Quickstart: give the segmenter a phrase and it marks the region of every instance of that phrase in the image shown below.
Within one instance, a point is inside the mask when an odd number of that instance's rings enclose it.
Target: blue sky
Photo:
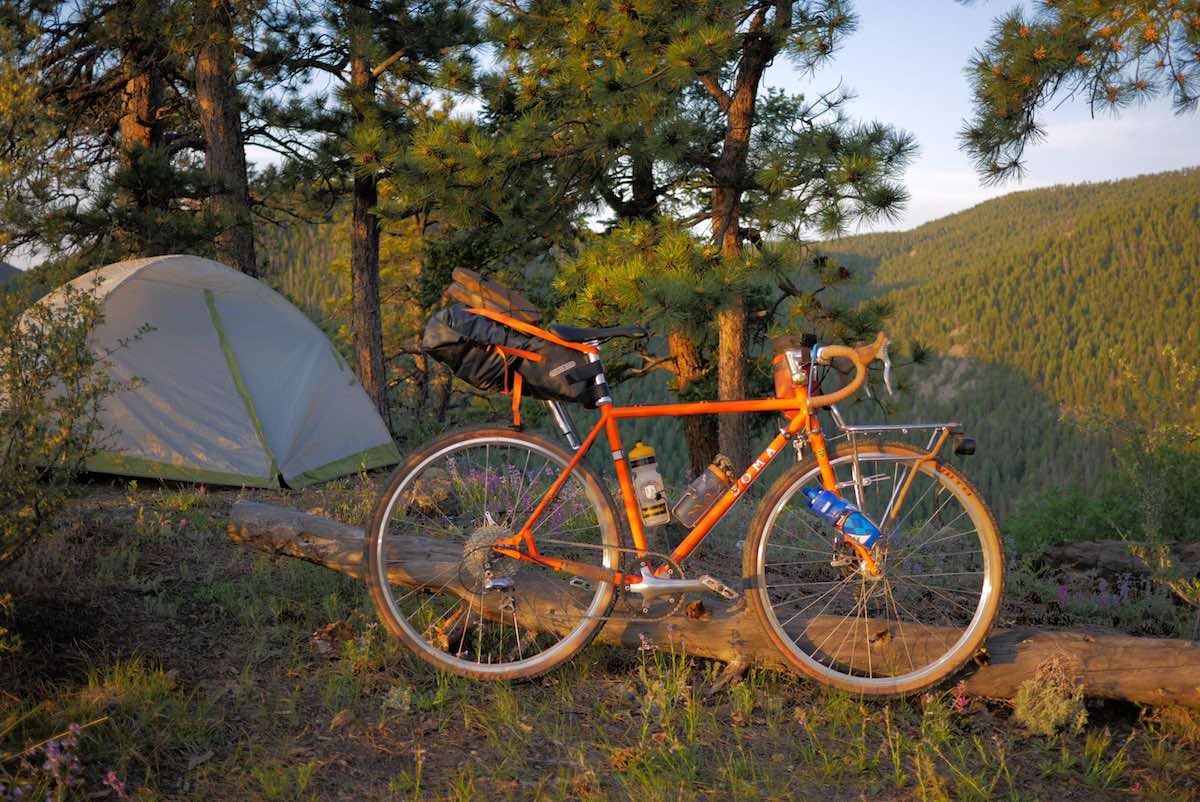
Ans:
[[[920,150],[904,179],[913,198],[899,221],[874,228],[906,229],[1012,191],[1059,184],[1122,178],[1200,164],[1200,115],[1175,116],[1164,96],[1141,108],[1127,109],[1117,118],[1099,113],[1093,120],[1085,102],[1068,102],[1042,116],[1048,136],[1041,144],[1026,150],[1028,171],[1022,180],[997,187],[982,187],[966,154],[959,150],[956,135],[971,110],[970,91],[963,70],[971,54],[990,35],[992,19],[1013,7],[1011,2],[976,2],[966,6],[951,0],[860,0],[853,5],[860,24],[831,61],[813,75],[803,74],[785,61],[776,62],[767,76],[769,83],[794,93],[817,93],[835,86],[839,79],[858,96],[847,109],[857,119],[876,119],[913,132]]]

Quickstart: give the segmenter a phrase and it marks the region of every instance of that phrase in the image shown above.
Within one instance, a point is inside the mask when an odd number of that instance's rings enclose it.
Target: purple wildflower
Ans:
[[[1070,599],[1070,595],[1066,586],[1060,583],[1056,587],[1056,593],[1058,601],[1061,606],[1066,606]]]
[[[970,698],[966,693],[966,685],[965,680],[959,682],[954,686],[952,698],[952,704],[954,712],[961,714],[966,712],[971,702]]]
[[[103,779],[103,784],[110,788],[119,800],[126,800],[129,798],[127,794],[125,784],[118,776],[115,771],[109,770]]]

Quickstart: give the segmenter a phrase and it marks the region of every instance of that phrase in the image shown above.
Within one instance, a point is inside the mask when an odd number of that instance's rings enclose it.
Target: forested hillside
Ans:
[[[968,467],[1000,512],[1010,511],[1018,500],[1047,487],[1075,484],[1092,490],[1111,470],[1107,437],[1084,424],[1091,411],[1125,412],[1149,421],[1162,412],[1149,405],[1121,411],[1112,391],[1119,357],[1132,361],[1150,396],[1168,393],[1171,378],[1161,354],[1168,345],[1193,364],[1200,359],[1200,170],[1192,169],[1119,181],[1018,192],[905,232],[848,237],[829,245],[865,282],[854,290],[857,297],[883,296],[895,304],[888,328],[899,340],[917,340],[938,354],[930,364],[907,373],[910,390],[903,414],[961,418],[979,437],[980,453]]]
[[[20,271],[16,268],[3,262],[0,262],[0,286],[3,286],[4,284],[20,275]]]

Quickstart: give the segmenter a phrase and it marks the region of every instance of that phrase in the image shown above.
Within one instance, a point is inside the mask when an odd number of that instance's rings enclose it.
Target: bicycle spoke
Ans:
[[[900,613],[899,606],[893,594],[890,581],[885,579],[885,599],[890,601],[894,612],[896,625],[899,630],[901,643],[908,659],[909,670],[913,671],[916,667],[910,651],[907,637],[904,631],[903,622]]]
[[[986,583],[996,569],[996,561],[985,552],[985,538],[996,539],[989,520],[975,514],[983,505],[965,503],[959,488],[944,478],[944,468],[934,461],[917,471],[918,449],[910,459],[901,447],[890,453],[861,453],[857,475],[847,445],[840,445],[832,465],[839,487],[851,487],[856,475],[875,478],[857,498],[869,519],[886,525],[885,536],[874,549],[883,575],[870,579],[860,572],[858,558],[849,550],[823,544],[834,542],[835,530],[811,513],[801,488],[824,486],[815,463],[780,496],[756,547],[759,593],[768,624],[790,645],[786,651],[804,662],[808,671],[848,689],[876,693],[902,686],[890,682],[894,678],[920,688],[956,667],[963,658],[942,659],[979,641],[991,621],[980,616],[988,599],[994,616],[996,582],[989,597]],[[906,498],[901,506],[898,492],[908,483]]]
[[[558,478],[570,459],[527,435],[499,432],[474,439],[460,437],[446,448],[429,447],[430,458],[391,483],[378,529],[372,529],[371,583],[385,598],[378,606],[382,616],[411,641],[421,642],[417,654],[439,667],[481,677],[534,676],[567,659],[600,626],[615,593],[610,583],[576,589],[555,571],[492,551],[493,545],[510,536]],[[558,493],[539,519],[534,530],[551,534],[538,550],[549,556],[583,560],[593,564],[615,565],[617,539],[600,485],[581,466],[563,479]],[[539,634],[525,625],[546,617],[521,622],[522,611],[539,609],[543,605],[557,610],[547,632]],[[386,573],[394,565],[421,581],[413,586],[388,581]],[[410,544],[423,538],[438,540],[445,550],[431,554]]]

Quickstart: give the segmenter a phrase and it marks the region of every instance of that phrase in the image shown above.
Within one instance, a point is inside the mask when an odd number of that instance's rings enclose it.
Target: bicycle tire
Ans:
[[[777,601],[787,583],[776,583],[776,594],[773,599],[768,574],[783,574],[784,567],[772,568],[766,559],[773,528],[783,529],[781,511],[794,499],[805,484],[819,483],[820,469],[814,457],[790,469],[772,485],[757,509],[743,553],[743,571],[748,580],[749,605],[777,648],[792,666],[815,680],[865,696],[891,696],[912,694],[936,685],[958,671],[980,648],[997,617],[1004,587],[1004,559],[999,533],[992,513],[976,489],[958,470],[934,458],[921,464],[920,475],[958,501],[974,527],[981,565],[980,574],[980,596],[970,619],[951,646],[926,665],[917,666],[911,650],[924,641],[950,640],[954,628],[916,621],[904,630],[911,608],[899,606],[896,588],[889,586],[874,602],[866,577],[854,607],[854,622],[862,621],[862,638],[856,635],[844,657],[830,656],[824,646],[839,631],[830,629],[837,618],[818,620],[833,601],[826,598],[825,607],[799,623],[805,627],[793,626],[795,615],[783,623],[775,609],[793,602]],[[884,464],[916,463],[926,452],[901,442],[861,444],[857,449],[860,465],[874,461]],[[954,595],[958,589],[938,586],[923,592],[924,583],[911,579],[918,596],[929,595],[934,612],[951,622],[953,614],[964,618],[970,601]],[[890,570],[886,556],[883,560],[884,576],[879,583],[902,580],[906,558],[912,563],[914,552],[925,557],[921,549],[930,545],[938,532],[896,554]],[[847,443],[830,450],[830,460],[836,471],[852,470],[854,452]],[[906,652],[910,671],[875,677],[875,668],[899,663],[901,648]],[[886,529],[880,541],[885,555],[891,537],[900,542],[903,517],[890,530]],[[828,566],[791,569],[801,581],[794,584],[805,586],[803,571],[810,577],[823,570],[835,571],[833,564]],[[870,607],[886,609],[891,595],[894,622],[870,616]],[[831,589],[842,580],[833,579],[822,583],[808,582],[813,594],[822,585],[830,586],[815,598],[843,592]],[[813,523],[822,521],[799,499],[796,507],[801,515],[810,515]],[[832,527],[821,528],[814,523],[814,532],[832,537]],[[842,636],[841,650],[850,633],[858,631],[857,622]],[[794,542],[807,542],[808,536],[792,535]],[[886,477],[875,476],[874,483],[886,485]],[[810,564],[814,567],[822,559],[813,554]],[[854,584],[844,586],[854,599]],[[928,580],[937,574],[913,574]],[[948,501],[934,508],[936,517]],[[851,618],[842,615],[838,627]],[[965,609],[961,612],[953,610],[954,603]],[[805,557],[803,546],[796,556]],[[805,600],[809,608],[818,602]],[[824,559],[833,556],[832,546]],[[936,560],[936,549],[928,555]],[[775,565],[789,566],[786,560]],[[911,537],[922,537],[920,530]],[[892,487],[900,483],[893,477]],[[956,572],[941,572],[947,577]]]
[[[507,660],[501,645],[483,662],[483,635],[479,635],[479,647],[473,659],[463,658],[464,634],[455,648],[441,642],[443,624],[439,621],[422,630],[406,600],[417,592],[459,597],[460,611],[444,614],[466,619],[461,628],[494,626],[495,606],[485,609],[485,599],[491,591],[478,589],[478,567],[471,562],[477,553],[494,559],[490,547],[471,546],[471,540],[489,524],[477,512],[458,510],[454,520],[469,519],[470,534],[456,523],[442,525],[447,532],[463,535],[457,539],[449,535],[443,545],[464,547],[463,557],[452,577],[448,566],[442,578],[415,588],[406,585],[405,601],[399,601],[389,577],[389,566],[417,565],[416,558],[390,550],[389,543],[396,542],[389,523],[396,521],[397,505],[404,503],[404,516],[419,504],[429,505],[428,492],[417,484],[418,478],[445,458],[454,456],[449,471],[458,472],[457,463],[469,449],[505,449],[509,454],[538,455],[541,460],[536,470],[530,470],[528,456],[523,467],[506,464],[492,474],[489,461],[483,469],[483,509],[489,513],[506,503],[512,504],[510,528],[523,524],[526,517],[520,517],[536,499],[534,489],[538,475],[550,476],[550,465],[557,466],[556,477],[568,463],[572,456],[556,444],[535,434],[477,425],[436,438],[412,455],[393,472],[376,505],[364,548],[368,583],[375,608],[385,627],[419,657],[440,670],[480,680],[529,679],[553,670],[587,646],[599,631],[616,598],[616,587],[610,583],[595,582],[580,617],[562,633],[538,633],[526,646],[546,638],[557,638],[554,643],[526,658],[522,653],[517,610],[511,612],[518,659]],[[598,554],[588,551],[591,561],[619,570],[622,533],[609,492],[591,470],[581,464],[575,467],[555,502],[564,504],[568,487],[580,488],[587,505],[594,514]],[[524,583],[531,589],[527,598],[533,600],[535,587],[545,589],[548,576],[559,581],[550,588],[560,594],[564,611],[589,592],[580,590],[549,570],[526,562],[507,559],[516,595]],[[516,470],[523,476],[533,474],[528,486],[507,497],[507,502],[489,501],[486,492],[494,480],[499,485]],[[454,494],[447,492],[443,504],[464,506],[472,495],[471,488],[454,484]],[[553,515],[549,508],[539,520],[539,526]],[[539,543],[539,549],[553,553],[554,547]],[[411,528],[418,525],[416,519],[403,518]],[[503,636],[504,616],[501,610],[499,627]],[[445,510],[438,509],[439,517],[450,520]],[[476,601],[480,611],[472,623]],[[460,610],[463,603],[469,605],[465,613]],[[474,586],[462,579],[469,576]]]

